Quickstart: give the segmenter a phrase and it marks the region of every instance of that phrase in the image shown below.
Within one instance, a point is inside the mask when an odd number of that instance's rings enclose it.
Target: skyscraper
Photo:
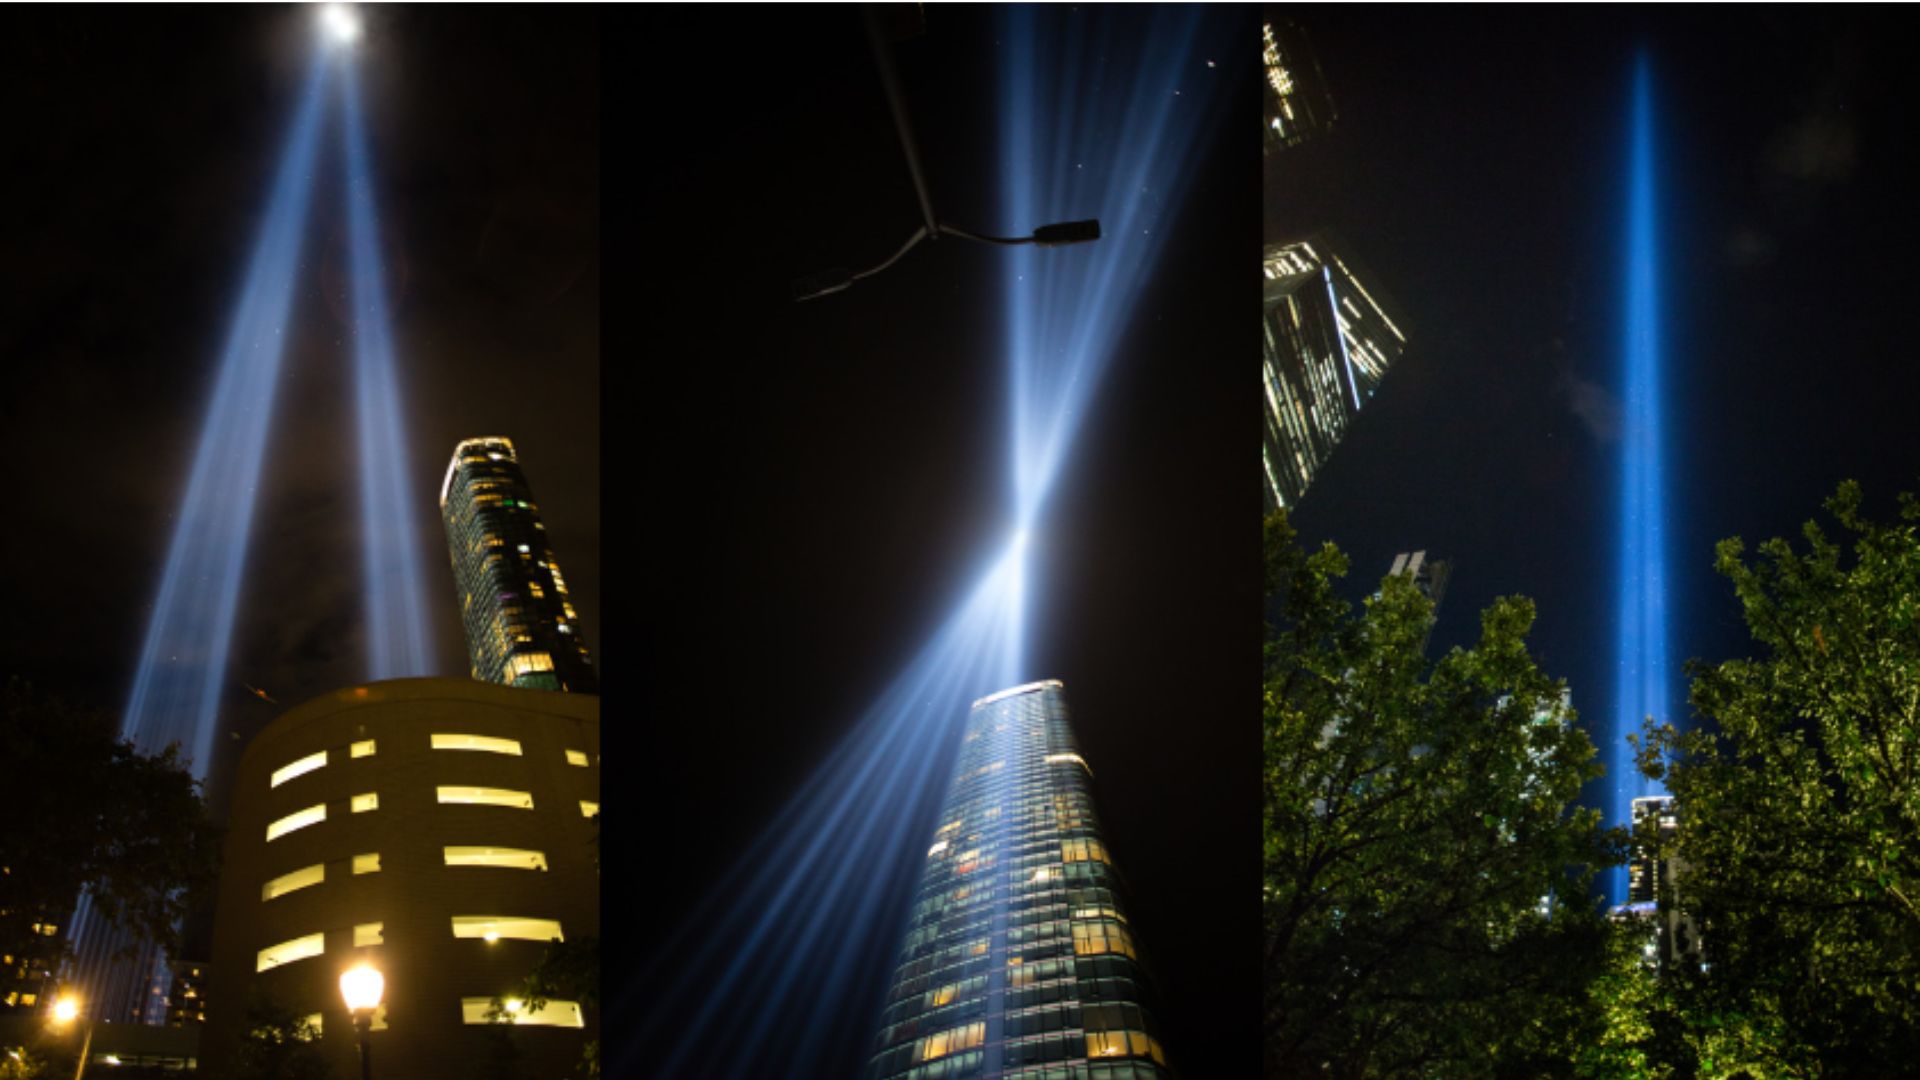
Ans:
[[[1083,1077],[1089,1080],[1146,1080],[1170,1077],[1148,986],[1119,896],[1120,886],[1092,809],[1090,768],[1075,746],[1059,681],[1043,681],[1003,690],[973,703],[956,769],[927,858],[887,1001],[870,1075],[877,1080],[912,1077]]]
[[[1263,451],[1268,509],[1292,507],[1300,499],[1405,346],[1407,339],[1376,297],[1322,238],[1268,246],[1263,261],[1263,304],[1265,421]]]
[[[1266,153],[1289,147],[1329,130],[1337,114],[1315,54],[1300,27],[1285,19],[1268,19],[1262,27],[1264,89],[1263,146]]]
[[[597,693],[598,684],[586,644],[581,638],[574,609],[511,441],[500,436],[464,440],[455,449],[443,483],[440,504],[461,605],[474,679],[531,688]]]

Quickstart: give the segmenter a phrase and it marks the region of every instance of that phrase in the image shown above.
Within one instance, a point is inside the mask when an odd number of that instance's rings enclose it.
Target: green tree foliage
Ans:
[[[530,1010],[542,1009],[550,1000],[575,1001],[589,1016],[597,1014],[599,1003],[600,973],[600,950],[598,937],[584,937],[569,941],[552,941],[535,968],[512,993],[511,999]],[[584,1047],[578,1075],[595,1079],[601,1075],[599,1040],[589,1040]],[[490,1022],[500,1024],[510,1021],[507,996],[493,998],[488,1014]],[[594,867],[599,870],[600,817],[596,814],[591,820],[590,842],[594,852]]]
[[[335,1074],[321,1048],[320,1033],[297,1010],[269,997],[259,996],[248,1003],[247,1030],[234,1059],[231,1080],[332,1080]]]
[[[1624,836],[1602,828],[1598,812],[1574,807],[1582,785],[1600,774],[1593,747],[1563,702],[1561,685],[1540,672],[1525,648],[1533,607],[1525,598],[1502,598],[1483,613],[1478,643],[1430,662],[1425,654],[1432,604],[1405,578],[1390,578],[1358,612],[1335,593],[1348,561],[1333,545],[1305,553],[1282,514],[1266,522],[1267,579],[1275,621],[1269,628],[1264,699],[1264,819],[1265,1039],[1267,1072],[1277,1076],[1532,1076],[1572,1074],[1583,1053],[1593,1075],[1632,1075],[1631,1032],[1609,1034],[1607,1015],[1594,1003],[1609,977],[1633,986],[1616,934],[1588,893],[1594,873],[1622,859]]]
[[[1750,563],[1738,538],[1718,545],[1717,569],[1734,584],[1759,657],[1692,667],[1692,708],[1708,722],[1687,733],[1650,723],[1640,766],[1677,797],[1682,819],[1674,853],[1686,862],[1679,893],[1700,923],[1706,969],[1673,980],[1700,1076],[1873,1077],[1912,1074],[1920,1065],[1920,732],[1920,500],[1902,495],[1896,524],[1875,523],[1862,514],[1859,486],[1848,482],[1826,505],[1845,533],[1840,543],[1813,521],[1803,527],[1804,551],[1779,538],[1763,544]]]
[[[52,1064],[26,1047],[0,1047],[0,1080],[50,1080],[58,1074]]]
[[[112,717],[75,707],[11,679],[0,692],[0,761],[5,763],[9,793],[7,814],[0,815],[0,953],[36,958],[51,965],[64,945],[64,934],[50,937],[35,933],[34,923],[64,926],[83,885],[89,889],[98,908],[142,937],[174,950],[176,931],[190,904],[210,891],[217,874],[218,834],[209,821],[199,787],[173,747],[158,755],[144,755],[120,740]]]

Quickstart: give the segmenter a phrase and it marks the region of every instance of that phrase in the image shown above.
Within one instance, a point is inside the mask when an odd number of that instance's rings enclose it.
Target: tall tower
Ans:
[[[1089,1075],[1170,1078],[1133,933],[1119,899],[1120,885],[1092,809],[1090,767],[1076,750],[1059,681],[1042,681],[1003,690],[973,703],[954,777],[941,812],[888,995],[870,1076],[877,1080],[915,1076],[1039,1076],[1039,1066],[1075,1066],[1079,1076],[1092,1063],[1114,1063]]]
[[[455,449],[442,488],[440,506],[462,610],[473,677],[479,680],[530,688],[598,693],[598,685],[586,643],[581,639],[575,611],[511,441],[501,436],[463,440]]]
[[[1264,420],[1263,460],[1267,509],[1290,508],[1299,500],[1406,345],[1406,338],[1376,296],[1322,238],[1269,246],[1263,256]]]
[[[1262,60],[1264,77],[1263,144],[1265,154],[1296,145],[1331,129],[1337,114],[1315,53],[1300,27],[1287,19],[1270,19],[1262,25]]]

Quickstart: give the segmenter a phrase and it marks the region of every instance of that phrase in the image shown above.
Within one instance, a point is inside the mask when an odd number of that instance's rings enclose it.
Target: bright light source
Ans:
[[[74,998],[68,997],[62,997],[56,1004],[53,1010],[54,1019],[61,1023],[71,1022],[78,1016],[78,1005]]]
[[[359,18],[346,4],[327,4],[322,6],[319,17],[322,30],[331,40],[344,45],[349,45],[355,42],[361,34],[361,24]]]
[[[363,963],[343,973],[339,979],[343,996],[350,1012],[375,1009],[381,1004],[384,988],[384,977],[379,971]]]
[[[1016,530],[1013,535],[1012,542],[1013,549],[1017,551],[1024,550],[1027,545],[1029,538],[1029,532],[1024,527]]]

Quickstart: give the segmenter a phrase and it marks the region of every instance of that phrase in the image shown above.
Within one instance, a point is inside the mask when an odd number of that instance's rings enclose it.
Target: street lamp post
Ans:
[[[937,220],[906,107],[904,93],[894,67],[891,51],[880,28],[877,9],[869,8],[867,22],[870,41],[882,78],[924,222],[893,256],[871,269],[855,273],[840,267],[804,277],[794,282],[794,299],[801,302],[845,290],[855,281],[879,273],[892,265],[922,241],[954,236],[978,242],[1006,245],[1034,244],[1045,248],[1094,241],[1100,238],[1099,222],[1094,219],[1043,225],[1026,237],[988,237]]]
[[[56,1023],[64,1027],[78,1018],[79,1010],[78,1002],[69,995],[57,1001],[52,1012]],[[91,1037],[94,1029],[91,1022],[84,1023],[84,1037],[73,1080],[83,1080],[90,1053]]]
[[[374,1013],[381,1003],[384,987],[384,978],[378,970],[364,963],[343,973],[340,979],[342,994],[356,1027],[362,1080],[371,1080],[369,1033]]]

